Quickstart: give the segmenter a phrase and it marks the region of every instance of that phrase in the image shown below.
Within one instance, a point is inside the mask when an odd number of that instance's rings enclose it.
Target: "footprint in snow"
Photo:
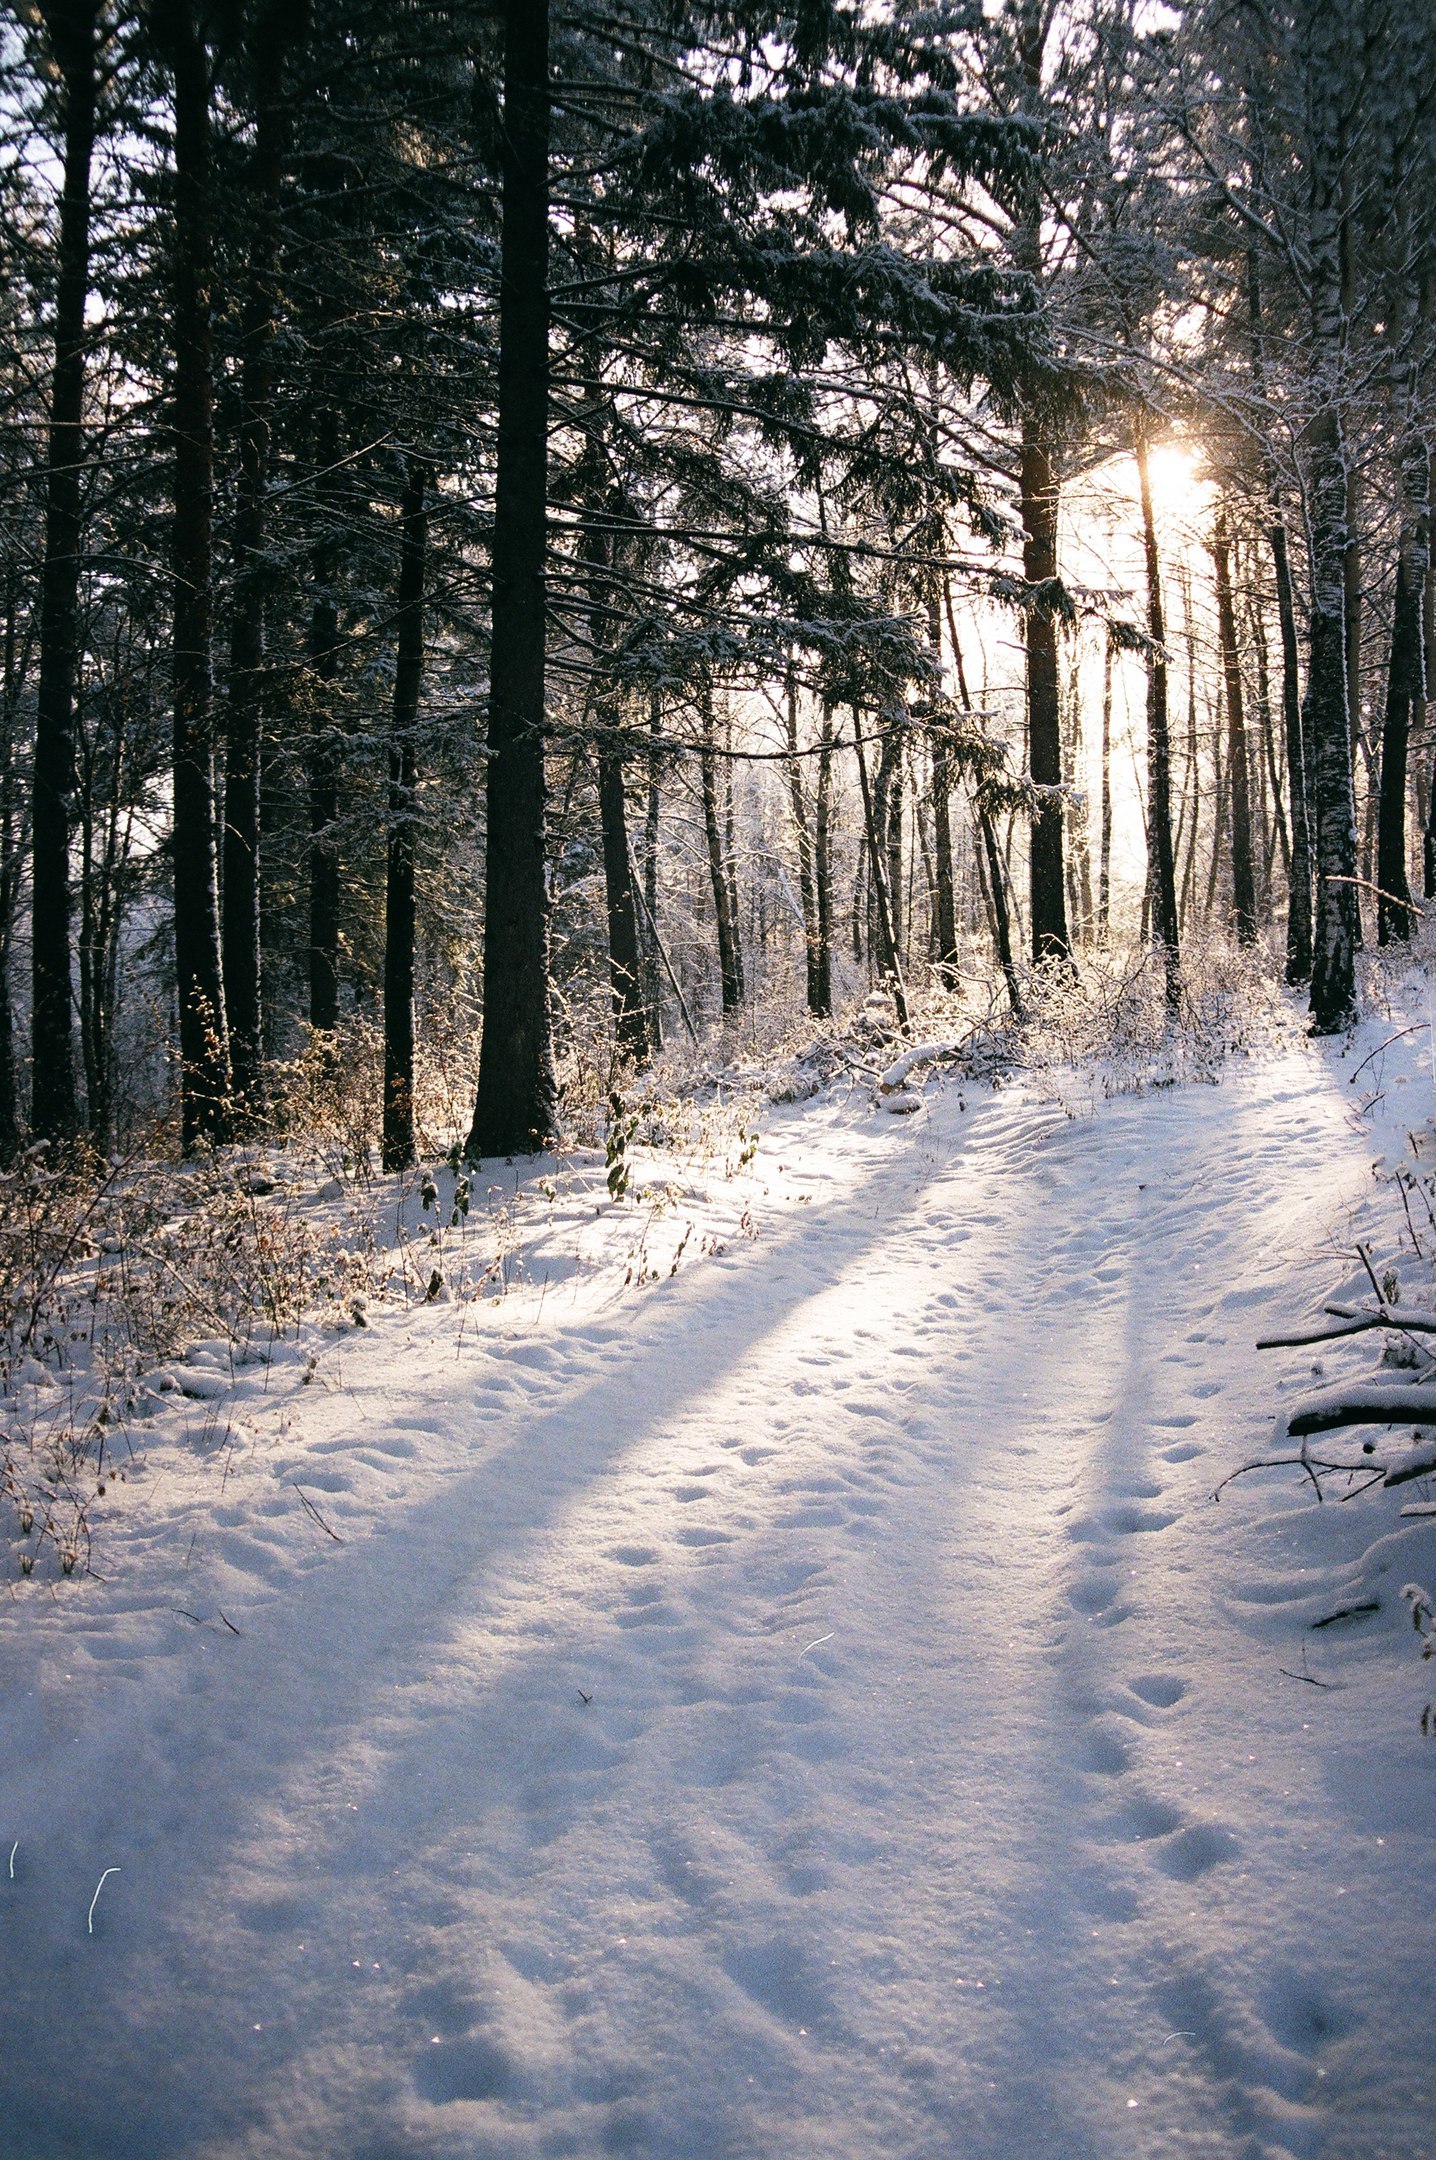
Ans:
[[[501,2046],[480,2033],[451,2039],[435,2037],[414,2061],[412,2076],[416,2089],[425,2100],[441,2105],[463,2100],[505,2099],[514,2092],[517,2081],[515,2066]]]
[[[1145,1703],[1158,1708],[1171,1708],[1188,1692],[1188,1682],[1174,1674],[1153,1673],[1134,1677],[1126,1683],[1130,1691]]]
[[[1156,1858],[1156,1865],[1166,1874],[1177,1881],[1190,1882],[1205,1874],[1212,1868],[1235,1857],[1240,1851],[1239,1841],[1232,1831],[1217,1823],[1197,1822],[1188,1825],[1171,1838]]]

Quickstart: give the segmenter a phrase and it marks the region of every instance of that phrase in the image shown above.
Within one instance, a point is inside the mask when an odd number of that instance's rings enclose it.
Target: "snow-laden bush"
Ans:
[[[1182,1000],[1175,1014],[1168,1008],[1162,955],[1150,946],[1100,948],[1079,954],[1073,966],[1050,963],[1030,973],[1023,987],[1029,1015],[1019,1031],[1012,1057],[1046,1097],[1068,1104],[1215,1078],[1225,1060],[1291,1038],[1305,1024],[1284,989],[1276,965],[1262,948],[1242,948],[1223,935],[1213,934],[1190,940],[1182,949]]]
[[[166,1394],[213,1395],[219,1367],[237,1365],[292,1332],[316,1309],[352,1318],[372,1287],[373,1245],[359,1218],[316,1207],[312,1171],[286,1183],[252,1148],[188,1165],[78,1157],[53,1166],[41,1146],[0,1174],[0,1489],[10,1498],[21,1533],[53,1537],[65,1573],[88,1557],[85,1507],[109,1475],[125,1475],[131,1420],[146,1416]],[[178,1366],[198,1345],[210,1352],[203,1375]]]

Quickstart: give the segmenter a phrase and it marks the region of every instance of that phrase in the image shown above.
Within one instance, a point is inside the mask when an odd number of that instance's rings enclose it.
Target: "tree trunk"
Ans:
[[[1110,633],[1104,642],[1101,736],[1100,832],[1098,907],[1099,936],[1104,940],[1108,937],[1110,925],[1111,869],[1113,826],[1113,813],[1111,779],[1111,736],[1114,646]]]
[[[255,77],[256,126],[249,205],[253,219],[242,332],[243,358],[240,396],[238,497],[233,528],[233,606],[226,730],[226,768],[222,848],[222,962],[235,1103],[241,1118],[252,1117],[260,1106],[263,1051],[260,894],[262,724],[265,687],[265,586],[266,491],[273,392],[272,350],[277,303],[277,251],[285,130],[281,102],[288,19],[283,7],[269,7],[255,22],[251,46]]]
[[[335,691],[339,673],[340,647],[339,611],[335,591],[337,505],[332,502],[333,470],[339,456],[339,416],[330,408],[319,414],[315,435],[316,491],[321,513],[321,538],[313,553],[307,659],[310,717],[305,763],[309,833],[308,870],[308,972],[309,1024],[316,1032],[333,1033],[339,1017],[340,873],[338,849],[339,774]]]
[[[417,457],[406,464],[401,505],[401,550],[396,609],[397,641],[389,762],[384,971],[384,1085],[382,1115],[382,1168],[390,1173],[411,1167],[417,1155],[414,1109],[414,1056],[416,755],[415,736],[423,667],[423,610],[427,542],[426,471]]]
[[[546,0],[504,0],[505,62],[498,422],[488,754],[484,1007],[479,1079],[469,1149],[474,1155],[527,1153],[544,1146],[557,1127],[557,1088],[552,1056],[546,874],[544,735],[545,711],[547,442],[549,391],[548,308],[549,7]]]
[[[653,1052],[648,1011],[643,992],[642,966],[632,865],[627,832],[623,762],[618,750],[601,741],[598,754],[598,782],[605,878],[611,994],[618,1051],[626,1059],[641,1066]]]
[[[732,906],[732,890],[724,857],[723,833],[719,814],[711,692],[703,695],[702,732],[700,751],[700,784],[718,943],[722,1010],[726,1016],[740,1009],[744,995],[742,964]]]
[[[1230,805],[1230,835],[1234,921],[1239,944],[1253,946],[1257,937],[1256,899],[1250,799],[1250,779],[1244,716],[1244,695],[1230,574],[1230,542],[1225,512],[1218,508],[1213,540],[1217,606],[1227,713],[1227,765]]]
[[[173,281],[174,611],[173,848],[177,993],[180,1032],[182,1131],[185,1153],[227,1136],[230,1107],[230,1079],[220,948],[213,758],[212,632],[213,407],[210,232],[212,168],[210,59],[197,16],[185,0],[167,12],[175,93],[175,193]]]
[[[1308,684],[1310,779],[1314,818],[1315,903],[1311,1005],[1313,1028],[1318,1033],[1338,1033],[1355,1019],[1355,959],[1360,929],[1355,886],[1356,838],[1346,651],[1347,454],[1343,428],[1345,316],[1342,301],[1339,151],[1342,24],[1319,8],[1312,13],[1307,89],[1313,108],[1310,185],[1310,280],[1315,407],[1305,433],[1312,587]]]
[[[1168,707],[1168,682],[1160,559],[1151,497],[1146,420],[1144,415],[1138,417],[1134,438],[1142,516],[1147,597],[1147,627],[1151,643],[1147,663],[1147,746],[1148,792],[1147,815],[1149,871],[1154,906],[1153,931],[1163,950],[1165,993],[1167,1008],[1175,1012],[1181,1001],[1181,978],[1175,864],[1171,817],[1171,764]]]
[[[883,956],[884,970],[889,980],[900,1026],[905,1033],[910,1022],[898,951],[882,838],[863,752],[860,713],[853,708],[854,739],[868,847],[870,877]]]
[[[52,0],[43,13],[63,85],[65,137],[55,304],[54,364],[46,457],[46,488],[32,820],[32,1129],[38,1137],[62,1142],[78,1128],[73,1049],[69,862],[74,778],[74,700],[78,645],[78,602],[82,532],[81,480],[84,445],[85,315],[89,282],[92,159],[96,127],[98,7],[93,0]]]
[[[1280,750],[1272,707],[1268,643],[1261,594],[1254,588],[1250,595],[1250,627],[1257,672],[1258,705],[1264,769],[1271,790],[1272,806],[1272,833],[1268,852],[1266,901],[1270,903],[1273,851],[1279,851],[1284,875],[1290,888],[1292,859],[1290,836],[1280,772]]]
[[[6,576],[2,681],[0,685],[0,850],[0,1168],[13,1161],[20,1147],[21,1130],[11,973],[25,839],[18,752],[22,738],[21,703],[29,659],[30,637],[21,638],[18,619],[21,578],[18,565],[9,565]]]
[[[807,1009],[816,1014],[822,1009],[819,1002],[818,927],[814,872],[813,842],[803,787],[799,751],[796,673],[790,663],[786,688],[785,713],[788,766],[789,803],[798,861],[800,902],[804,928]]]
[[[831,706],[823,704],[814,815],[814,873],[817,944],[812,1010],[818,1017],[830,1017],[833,1007],[832,976],[833,925],[832,920],[831,810],[832,751],[834,738]]]
[[[934,837],[934,961],[938,981],[950,989],[955,981],[958,962],[956,896],[954,883],[951,814],[952,772],[947,731],[940,725],[932,733],[931,797]],[[942,639],[939,584],[935,576],[929,588],[928,621],[929,647],[940,675],[936,688],[941,689]]]
[[[1041,793],[1032,820],[1030,867],[1030,930],[1034,962],[1069,959],[1071,950],[1065,900],[1060,711],[1056,617],[1050,604],[1039,602],[1025,610],[1026,673],[1029,776]],[[1029,586],[1056,579],[1058,485],[1049,448],[1031,418],[1023,422],[1020,468],[1020,503],[1024,532],[1024,573]]]
[[[663,1039],[658,974],[661,955],[658,927],[658,865],[661,807],[661,765],[657,747],[649,751],[647,766],[648,784],[645,823],[643,881],[647,967],[646,997],[654,1053],[661,1050]],[[650,734],[656,741],[662,731],[662,710],[660,693],[655,689],[650,696],[649,718]]]
[[[1299,656],[1294,597],[1286,525],[1277,515],[1267,530],[1275,572],[1282,651],[1282,707],[1286,749],[1291,826],[1291,864],[1288,911],[1286,980],[1294,986],[1308,981],[1312,970],[1312,865],[1311,796],[1299,676]]]
[[[1286,524],[1282,513],[1280,487],[1273,458],[1264,452],[1266,493],[1270,520],[1266,531],[1274,566],[1282,651],[1282,708],[1291,812],[1288,893],[1286,980],[1292,987],[1310,980],[1312,964],[1312,869],[1310,780],[1304,737],[1295,608]],[[1265,396],[1265,362],[1259,253],[1253,245],[1247,252],[1247,288],[1253,371],[1259,395]]]
[[[1430,556],[1430,463],[1426,447],[1411,428],[1410,404],[1414,401],[1414,386],[1402,400],[1407,433],[1401,447],[1402,511],[1382,745],[1377,875],[1379,943],[1409,940],[1413,927],[1407,856],[1408,749],[1413,716],[1419,715],[1425,692],[1422,608]]]

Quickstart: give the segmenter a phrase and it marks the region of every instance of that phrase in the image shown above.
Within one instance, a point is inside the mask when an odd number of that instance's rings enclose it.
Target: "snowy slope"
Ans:
[[[1372,1149],[1403,1144],[1354,1114],[1353,1052],[1302,1045],[1200,1086],[1117,1100],[1080,1119],[1011,1094],[936,1092],[916,1119],[821,1102],[770,1114],[741,1234],[718,1256],[627,1293],[598,1273],[491,1306],[414,1308],[331,1345],[306,1386],[302,1363],[238,1376],[229,1461],[217,1426],[164,1450],[106,1526],[100,1583],[26,1584],[0,1614],[0,1937],[5,1969],[0,2154],[85,2160],[572,2160],[622,2153],[662,2160],[1396,2160],[1436,2149],[1428,1990],[1436,1945],[1436,1747],[1417,1730],[1426,1681],[1398,1592],[1411,1576],[1436,1586],[1436,1527],[1398,1517],[1413,1489],[1318,1511],[1294,1479],[1215,1482],[1267,1443],[1277,1399],[1311,1380],[1312,1352],[1259,1357],[1255,1335],[1310,1311],[1347,1278],[1353,1219],[1391,1220]],[[1393,1048],[1414,1120],[1432,1109],[1417,1042]],[[1329,1375],[1370,1366],[1371,1340],[1325,1355]],[[1378,1612],[1311,1632],[1335,1604],[1375,1601]]]

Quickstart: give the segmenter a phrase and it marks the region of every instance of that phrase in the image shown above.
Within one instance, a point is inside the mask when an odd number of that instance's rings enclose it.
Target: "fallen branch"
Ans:
[[[1295,1439],[1363,1424],[1388,1425],[1409,1423],[1416,1426],[1436,1427],[1436,1384],[1422,1383],[1385,1385],[1379,1383],[1340,1386],[1305,1397],[1287,1415],[1280,1426],[1280,1436]],[[1428,1450],[1436,1466],[1436,1443]]]
[[[920,1065],[929,1064],[960,1055],[968,1046],[966,1041],[933,1041],[916,1046],[904,1053],[879,1076],[878,1085],[880,1092],[886,1095],[903,1089],[910,1073]]]
[[[1261,1338],[1255,1346],[1259,1349],[1300,1347],[1343,1338],[1373,1329],[1386,1328],[1411,1334],[1436,1334],[1436,1312],[1421,1308],[1380,1304],[1375,1309],[1339,1302],[1329,1302],[1322,1310],[1345,1323],[1334,1328]]]

